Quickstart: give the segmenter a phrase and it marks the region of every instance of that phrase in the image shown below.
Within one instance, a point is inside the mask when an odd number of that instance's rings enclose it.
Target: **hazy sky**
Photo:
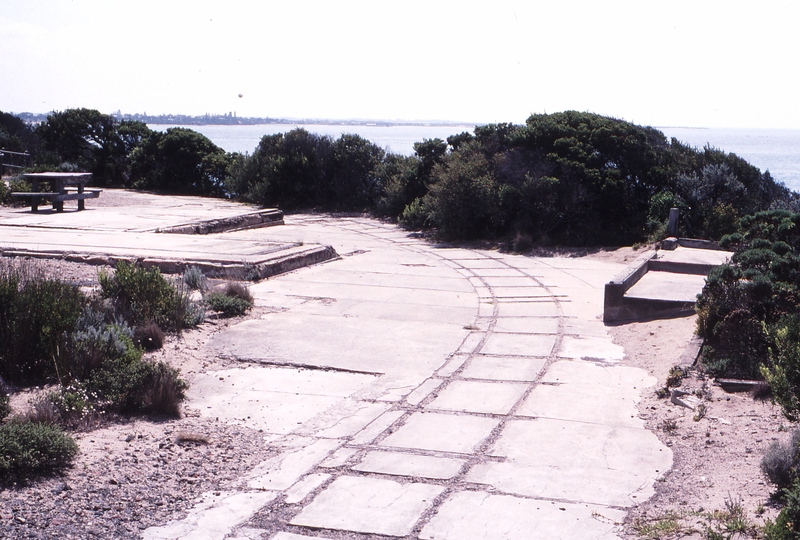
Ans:
[[[41,112],[76,107],[96,108],[103,112],[213,114],[235,111],[239,116],[453,120],[476,122],[522,122],[532,113],[572,109],[593,112],[655,126],[800,128],[800,3],[793,1],[652,1],[451,1],[235,1],[0,0],[0,111]]]

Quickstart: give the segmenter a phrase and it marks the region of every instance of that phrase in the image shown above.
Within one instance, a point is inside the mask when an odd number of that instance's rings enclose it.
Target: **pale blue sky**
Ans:
[[[522,122],[531,113],[572,109],[614,116],[642,124],[661,126],[800,128],[800,41],[796,37],[800,3],[784,1],[548,1],[439,2],[435,1],[226,1],[2,0],[0,7],[0,111],[45,112],[74,107],[96,108],[102,111],[199,114],[235,111],[241,116],[450,120],[480,122]]]

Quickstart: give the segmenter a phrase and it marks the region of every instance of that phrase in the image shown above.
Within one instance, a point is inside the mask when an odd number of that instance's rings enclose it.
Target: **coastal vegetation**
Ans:
[[[512,243],[515,238],[526,239],[522,244],[619,245],[663,238],[670,207],[682,209],[681,235],[713,239],[735,232],[739,218],[765,209],[799,209],[798,195],[739,157],[711,147],[692,148],[654,129],[599,115],[572,111],[533,115],[523,124],[488,124],[447,138],[418,141],[413,157],[389,153],[359,135],[345,134],[336,139],[298,129],[263,137],[252,154],[226,153],[203,135],[183,127],[154,132],[141,121],[116,118],[90,109],[70,109],[48,115],[46,121],[33,128],[11,115],[0,115],[0,140],[14,140],[15,148],[33,148],[36,169],[89,170],[98,185],[111,185],[170,193],[228,197],[281,209],[369,213],[396,220],[409,229],[422,229],[447,240],[491,239]]]
[[[143,355],[145,348],[152,349],[163,340],[162,328],[175,331],[202,321],[203,307],[189,300],[182,285],[169,281],[156,270],[149,270],[119,262],[114,273],[100,275],[101,291],[97,294],[86,294],[76,286],[46,275],[30,262],[0,261],[0,429],[0,471],[5,479],[65,466],[75,452],[74,442],[64,430],[83,429],[110,415],[150,414],[177,416],[187,386],[178,371],[165,362],[147,359]],[[27,415],[6,418],[10,413],[7,384],[23,387],[48,387],[46,391],[39,392]]]

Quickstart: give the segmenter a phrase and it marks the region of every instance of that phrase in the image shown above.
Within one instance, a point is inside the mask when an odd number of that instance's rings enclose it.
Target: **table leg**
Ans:
[[[84,199],[78,199],[78,211],[81,211],[85,209]],[[84,184],[79,182],[78,187],[78,193],[81,194],[84,192]]]
[[[62,194],[66,193],[66,188],[63,181],[57,178],[54,182],[54,191],[57,193]],[[58,212],[63,212],[63,208],[64,202],[62,201],[53,201],[53,208]]]

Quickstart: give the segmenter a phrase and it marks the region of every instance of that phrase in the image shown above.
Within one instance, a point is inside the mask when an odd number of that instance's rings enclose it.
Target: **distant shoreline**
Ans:
[[[366,126],[386,127],[409,126],[457,127],[462,126],[473,127],[480,124],[473,122],[434,120],[338,119],[300,118],[238,117],[235,112],[211,115],[189,115],[175,114],[147,115],[146,113],[124,114],[118,111],[109,115],[120,121],[138,121],[146,124],[159,125],[257,125],[276,124],[299,125]],[[28,123],[45,122],[50,113],[11,113]]]

